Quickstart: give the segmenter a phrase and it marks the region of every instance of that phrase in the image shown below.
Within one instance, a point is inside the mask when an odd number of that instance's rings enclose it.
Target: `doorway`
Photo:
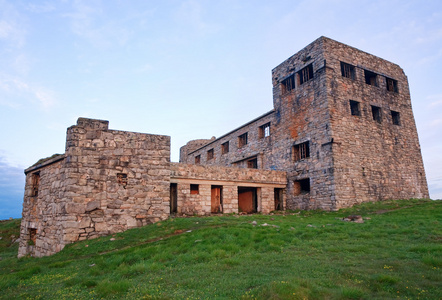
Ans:
[[[171,183],[170,186],[170,214],[174,214],[177,213],[177,183]]]
[[[238,204],[239,212],[252,213],[256,213],[258,208],[257,201],[257,188],[251,187],[238,187]]]
[[[223,212],[222,201],[222,186],[217,186],[213,185],[212,187],[211,185],[211,213],[221,213]]]

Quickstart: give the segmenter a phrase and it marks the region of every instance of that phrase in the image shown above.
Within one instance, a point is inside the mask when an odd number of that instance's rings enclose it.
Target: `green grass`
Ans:
[[[266,216],[262,215],[177,218],[114,235],[115,242],[106,237],[68,245],[63,251],[50,257],[16,259],[17,245],[8,240],[9,235],[18,235],[19,220],[0,222],[1,247],[0,252],[0,299],[85,299],[117,298],[128,299],[393,299],[442,299],[442,201],[418,200],[405,200],[363,204],[337,212],[310,211],[290,212]],[[341,218],[351,214],[357,214],[371,218],[362,224],[343,222]],[[252,226],[254,220],[258,226]],[[259,226],[266,223],[271,226]]]

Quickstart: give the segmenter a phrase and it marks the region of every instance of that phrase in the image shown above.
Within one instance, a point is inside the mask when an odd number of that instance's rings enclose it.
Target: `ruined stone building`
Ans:
[[[412,108],[407,78],[398,65],[325,37],[321,37],[272,70],[273,96],[274,109],[230,132],[216,139],[190,141],[180,149],[180,163],[170,163],[170,136],[110,130],[107,121],[79,118],[77,124],[68,128],[65,153],[44,160],[25,170],[26,180],[19,255],[45,256],[58,252],[68,243],[122,231],[166,219],[172,214],[205,215],[216,213],[268,213],[274,210],[291,209],[315,209],[334,210],[361,202],[408,198],[429,198],[428,190]]]

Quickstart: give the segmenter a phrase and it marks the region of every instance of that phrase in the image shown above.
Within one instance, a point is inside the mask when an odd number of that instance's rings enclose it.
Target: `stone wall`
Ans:
[[[235,168],[230,168],[215,166],[207,166],[176,163],[171,163],[171,183],[177,184],[177,213],[187,215],[208,215],[214,212],[211,204],[212,188],[221,188],[222,192],[222,207],[217,213],[239,213],[238,198],[238,188],[250,188],[257,192],[257,212],[268,213],[275,210],[275,201],[274,192],[275,188],[283,189],[286,185],[286,173],[279,171]],[[199,189],[192,192],[191,185]]]
[[[21,233],[23,237],[18,256],[29,254],[36,256],[50,255],[62,249],[64,245],[75,241],[87,239],[122,231],[166,219],[169,215],[170,145],[170,137],[164,136],[112,130],[108,130],[108,121],[79,118],[76,125],[67,129],[66,151],[63,160],[53,164],[49,162],[26,170],[27,181]],[[40,173],[38,196],[32,197],[29,191],[32,189],[32,177]],[[36,228],[33,238],[36,242],[30,242],[30,232]],[[26,245],[36,243],[32,249]],[[29,212],[36,210],[35,215]]]

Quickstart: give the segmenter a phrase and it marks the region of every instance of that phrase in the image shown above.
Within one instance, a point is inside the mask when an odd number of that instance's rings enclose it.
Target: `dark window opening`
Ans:
[[[306,82],[312,79],[313,79],[313,67],[311,63],[310,65],[309,65],[302,69],[298,72],[299,77],[299,81],[300,85],[301,85]]]
[[[290,92],[290,91],[295,89],[295,74],[292,74],[292,75],[285,79],[281,82],[282,86],[282,93],[284,94]]]
[[[355,67],[352,65],[342,62],[341,63],[341,73],[343,77],[345,77],[349,78],[353,80],[355,80]]]
[[[390,78],[386,78],[386,82],[387,90],[393,92],[398,93],[398,91],[397,80],[392,79]]]
[[[123,188],[126,188],[128,182],[127,175],[128,174],[122,173],[117,173],[117,180],[118,184],[119,184],[123,186]]]
[[[190,194],[197,195],[195,194],[199,194],[199,185],[197,184],[190,184]]]
[[[196,157],[195,155],[195,164],[200,164],[201,160],[201,155],[197,155]]]
[[[265,124],[259,127],[259,138],[264,138],[270,136],[270,123],[266,123],[268,124]]]
[[[294,145],[292,151],[293,161],[297,161],[310,157],[309,144],[308,140],[307,142],[302,143],[300,144]]]
[[[37,173],[32,174],[32,182],[31,197],[36,197],[38,196],[38,192],[40,181],[40,172],[35,172]]]
[[[393,124],[396,125],[400,125],[400,113],[395,111],[391,111],[392,121]]]
[[[214,149],[211,149],[207,151],[207,160],[210,160],[214,158]]]
[[[373,120],[379,123],[381,123],[381,108],[376,106],[371,106],[372,112],[372,114]]]
[[[301,194],[305,194],[310,192],[310,179],[308,178],[300,180],[294,182],[294,195],[296,196]]]
[[[366,84],[374,86],[378,86],[377,81],[377,74],[373,72],[366,70],[364,70],[365,80]]]
[[[243,134],[238,137],[238,147],[240,148],[246,145],[247,145],[248,141],[248,134],[246,133]]]
[[[360,103],[356,101],[350,100],[349,103],[350,103],[351,115],[356,116],[361,116],[360,105]]]
[[[224,143],[221,146],[221,153],[224,154],[228,153],[229,151],[229,143],[228,141]]]
[[[258,168],[258,162],[257,158],[254,158],[247,161],[247,168],[251,168],[256,169]]]

